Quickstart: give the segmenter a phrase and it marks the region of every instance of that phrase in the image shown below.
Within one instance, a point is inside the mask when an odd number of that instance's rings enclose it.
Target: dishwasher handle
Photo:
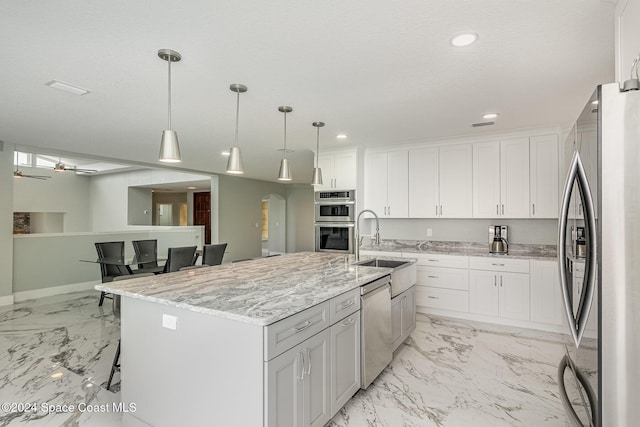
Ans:
[[[368,283],[364,285],[360,288],[361,294],[363,297],[372,292],[386,285],[390,284],[391,280],[391,275],[386,275],[386,276]]]

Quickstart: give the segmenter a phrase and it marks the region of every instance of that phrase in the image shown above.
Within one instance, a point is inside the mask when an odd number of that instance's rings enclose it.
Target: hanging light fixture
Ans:
[[[162,132],[161,144],[159,158],[160,162],[181,162],[181,157],[177,134],[175,131],[171,130],[171,63],[181,61],[181,55],[176,51],[169,49],[162,49],[158,51],[158,56],[162,59],[168,62],[168,129]]]
[[[235,140],[235,145],[231,147],[226,172],[230,174],[242,174],[244,173],[241,153],[238,144],[238,134],[239,112],[239,101],[240,93],[243,93],[247,91],[247,86],[240,84],[230,84],[230,90],[237,93],[236,117]]]
[[[323,122],[313,122],[312,125],[317,128],[317,135],[316,158],[316,164],[313,173],[312,181],[311,185],[315,186],[319,185],[323,185],[322,174],[321,168],[319,166],[319,135],[320,127],[322,127],[326,124]]]
[[[292,107],[288,106],[282,106],[277,109],[284,114],[284,149],[283,147],[284,156],[281,160],[278,178],[278,180],[283,181],[291,181],[291,175],[289,166],[288,161],[286,157],[287,153],[286,142],[286,118],[287,114],[293,111]]]

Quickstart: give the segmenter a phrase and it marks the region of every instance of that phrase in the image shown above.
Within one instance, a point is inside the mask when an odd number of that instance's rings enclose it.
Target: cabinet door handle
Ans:
[[[388,215],[391,215],[390,210],[390,205],[388,208]]]
[[[352,316],[344,320],[341,324],[341,325],[346,327],[347,326],[351,325],[354,321],[354,317]]]
[[[535,215],[535,203],[533,203],[532,206],[532,215],[536,216]]]
[[[432,275],[428,275],[429,278],[433,278],[436,279],[440,277],[438,276]]]
[[[430,299],[437,299],[435,300],[439,299],[439,297],[429,296],[427,297]]]
[[[302,353],[298,353],[296,356],[296,368],[297,374],[296,372],[296,377],[298,380],[302,380],[304,376],[304,357]]]
[[[502,281],[503,277],[501,275],[500,278],[500,287],[504,286],[503,285]]]
[[[437,259],[428,259],[429,262],[439,262],[439,260]]]
[[[499,215],[499,206],[497,203],[496,208],[496,215]]]
[[[337,307],[336,312],[342,311],[343,310],[349,307],[354,304],[354,300],[350,300],[341,304]]]
[[[497,287],[497,276],[494,275],[494,287]]]
[[[312,322],[310,321],[305,321],[305,322],[301,324],[298,326],[294,327],[295,332],[297,333],[302,331],[306,329],[311,326]]]
[[[444,215],[443,214],[442,204],[441,206],[440,204],[440,216]]]
[[[435,215],[438,216],[438,205],[435,205]]]
[[[504,264],[502,263],[492,263],[493,266],[504,266]]]
[[[504,215],[504,204],[502,204],[502,215]]]
[[[305,374],[310,375],[311,371],[311,356],[309,348],[305,349],[305,350],[307,361],[307,369],[303,371],[304,373]]]

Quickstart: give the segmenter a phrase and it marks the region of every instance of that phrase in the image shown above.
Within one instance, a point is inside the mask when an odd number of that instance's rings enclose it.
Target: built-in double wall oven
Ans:
[[[332,252],[349,254],[354,252],[355,210],[355,190],[346,190],[343,191],[316,192],[314,204],[315,216],[315,250],[319,252]]]

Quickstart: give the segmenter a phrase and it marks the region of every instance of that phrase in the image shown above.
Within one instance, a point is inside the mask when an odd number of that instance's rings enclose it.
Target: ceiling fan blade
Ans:
[[[85,173],[94,173],[98,171],[94,169],[89,169],[77,168],[73,167],[75,168],[65,168],[65,170],[70,171]]]
[[[22,177],[36,179],[45,180],[51,178],[50,176],[46,176],[30,175],[24,175],[23,173]]]

